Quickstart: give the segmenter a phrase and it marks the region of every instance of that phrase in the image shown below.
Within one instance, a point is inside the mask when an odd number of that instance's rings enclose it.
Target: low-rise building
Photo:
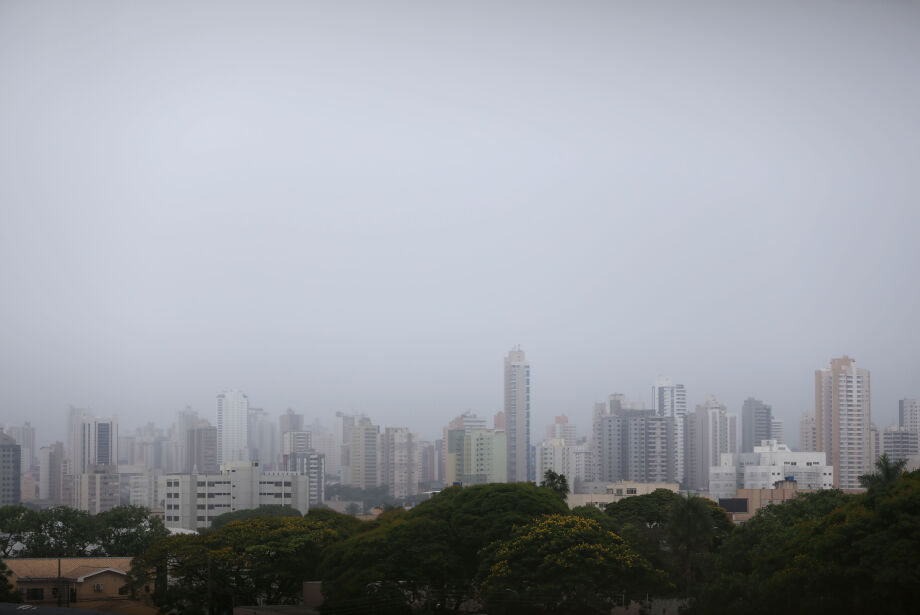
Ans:
[[[160,477],[160,495],[165,494],[165,524],[167,528],[180,528],[193,530],[210,527],[211,519],[224,513],[257,508],[270,505],[278,505],[295,508],[305,515],[309,510],[310,484],[309,475],[276,471],[262,473],[259,461],[236,461],[222,464],[220,474],[171,474]]]
[[[826,464],[826,456],[824,452],[794,452],[785,445],[771,439],[762,441],[761,446],[754,446],[754,453],[725,453],[721,455],[720,466],[711,466],[709,477],[709,495],[715,501],[732,497],[739,489],[771,489],[776,482],[787,479],[796,481],[800,489],[808,490],[833,489],[834,468]]]
[[[801,489],[795,480],[779,480],[769,488],[739,489],[733,497],[723,498],[718,499],[718,504],[728,512],[729,516],[734,522],[738,523],[748,520],[760,509],[771,504],[779,504],[794,499],[802,494],[814,492],[818,489]],[[856,494],[863,493],[866,489],[842,489],[844,493]]]
[[[676,482],[652,482],[619,481],[612,483],[596,482],[584,483],[583,493],[569,493],[566,500],[569,507],[573,508],[577,506],[590,505],[603,509],[609,504],[617,502],[626,498],[641,495],[648,495],[659,489],[665,489],[676,493],[680,493],[680,485]]]
[[[112,557],[107,558],[13,558],[4,560],[11,573],[9,580],[26,603],[68,606],[78,602],[128,598],[128,576],[132,557]]]

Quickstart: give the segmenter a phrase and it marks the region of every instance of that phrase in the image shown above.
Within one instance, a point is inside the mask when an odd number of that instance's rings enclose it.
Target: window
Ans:
[[[44,588],[26,588],[26,600],[44,600]]]
[[[637,493],[637,489],[635,488],[627,488],[626,491],[627,495],[636,495]]]
[[[93,590],[96,592],[101,592],[103,589],[103,584],[99,583],[97,583],[93,585]]]

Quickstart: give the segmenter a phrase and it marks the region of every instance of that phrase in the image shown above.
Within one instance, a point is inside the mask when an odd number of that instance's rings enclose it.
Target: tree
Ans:
[[[551,470],[545,470],[542,486],[553,491],[561,498],[565,500],[569,492],[569,488],[566,476],[563,474],[558,474]]]
[[[907,463],[907,459],[901,459],[896,461],[892,461],[887,454],[883,454],[875,461],[875,472],[861,475],[858,478],[860,486],[867,488],[883,488],[893,484],[904,471]]]
[[[505,483],[448,488],[404,514],[395,514],[392,520],[330,547],[324,559],[323,591],[326,598],[325,611],[353,612],[368,608],[372,604],[377,608],[384,597],[391,612],[399,612],[412,606],[419,609],[438,610],[454,609],[477,594],[474,581],[479,565],[479,551],[493,541],[506,537],[516,525],[522,525],[543,514],[565,514],[568,508],[552,491],[524,483]]]
[[[21,547],[30,526],[35,516],[34,512],[20,505],[0,506],[0,558],[8,558],[16,555],[17,546]]]
[[[690,495],[677,499],[673,504],[668,518],[667,541],[676,564],[683,576],[683,589],[690,593],[694,581],[703,566],[702,555],[710,551],[722,537],[726,531],[731,531],[731,523],[724,511],[706,498]]]
[[[136,506],[119,506],[97,515],[98,547],[105,555],[112,557],[134,557],[144,552],[155,542],[170,535],[161,518],[151,516],[148,508]]]
[[[98,547],[99,521],[88,512],[64,506],[60,506],[38,511],[31,511],[23,518],[26,525],[24,536],[24,548],[20,554],[25,557],[83,557],[91,555]]]
[[[212,518],[210,527],[208,531],[213,531],[221,528],[231,522],[251,519],[266,518],[301,517],[302,515],[298,510],[290,507],[279,505],[267,505],[256,508],[239,510],[225,513]]]
[[[544,516],[526,525],[515,528],[508,538],[494,542],[483,551],[480,569],[480,590],[487,612],[500,614],[523,613],[608,613],[621,601],[656,592],[666,586],[665,574],[656,571],[618,536],[605,530],[596,521],[577,516],[556,514]]]

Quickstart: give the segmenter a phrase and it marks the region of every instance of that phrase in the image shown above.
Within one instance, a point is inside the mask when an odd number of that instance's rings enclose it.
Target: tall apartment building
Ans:
[[[688,416],[687,427],[687,458],[686,463],[688,488],[695,491],[708,491],[710,467],[719,465],[722,453],[738,453],[737,416],[727,412],[726,407],[717,401],[715,397],[710,394],[702,405],[697,405],[695,411]]]
[[[368,418],[363,417],[349,430],[348,445],[350,462],[349,466],[350,476],[349,484],[355,487],[366,489],[380,486],[380,431],[379,426],[372,424]]]
[[[278,469],[279,446],[278,423],[270,419],[269,415],[261,408],[254,408],[250,407],[247,414],[248,426],[247,440],[250,460],[259,461],[263,471]]]
[[[881,452],[887,455],[893,461],[904,460],[908,460],[912,457],[920,454],[920,431],[910,429],[905,427],[893,426],[888,426],[881,434]]]
[[[800,451],[817,451],[817,426],[814,413],[803,413],[800,422]]]
[[[87,410],[71,409],[70,437],[71,457],[71,474],[77,475],[85,473],[89,467],[99,465],[118,465],[118,422],[113,418],[96,418]]]
[[[291,453],[287,460],[288,470],[300,475],[306,475],[309,479],[309,502],[311,506],[321,504],[325,499],[325,456],[310,448],[305,451]]]
[[[899,400],[899,426],[911,430],[920,432],[920,399],[914,399],[907,398]]]
[[[780,444],[786,444],[785,428],[783,419],[773,417],[771,421],[771,439]]]
[[[165,475],[160,478],[159,492],[165,496],[165,523],[167,528],[181,528],[189,530],[196,530],[209,527],[213,518],[223,513],[256,508],[269,505],[279,505],[293,508],[304,514],[309,513],[309,479],[307,475],[288,472],[262,472],[259,462],[237,462],[222,464],[219,474],[177,475]]]
[[[864,368],[857,368],[853,359],[847,356],[831,360],[830,367],[815,371],[815,397],[816,447],[827,454],[828,461],[834,468],[835,488],[850,489],[859,487],[858,477],[870,471],[872,466],[870,437],[871,405],[870,372]]]
[[[576,466],[575,445],[569,445],[564,438],[557,437],[547,439],[537,445],[535,454],[536,470],[538,477],[537,483],[541,484],[546,472],[550,471],[566,477],[570,492],[574,492],[576,477]]]
[[[531,437],[530,433],[531,395],[531,369],[520,346],[510,351],[504,362],[504,405],[507,445],[507,476],[509,482],[525,482],[534,479],[534,473],[531,464]]]
[[[21,500],[21,446],[10,436],[0,431],[0,507],[19,504]]]
[[[567,415],[555,416],[554,423],[547,427],[546,436],[546,440],[560,438],[565,441],[567,446],[575,446],[576,442],[576,426],[570,423]],[[539,480],[542,475],[538,475]]]
[[[216,402],[218,438],[218,465],[233,461],[249,461],[248,425],[249,401],[246,394],[237,390],[230,390],[217,395]]]
[[[219,472],[218,455],[218,431],[216,427],[209,425],[205,424],[197,426],[187,430],[185,452],[186,462],[185,473],[192,474],[211,474]]]
[[[15,442],[19,444],[21,448],[21,473],[25,473],[31,470],[36,464],[36,459],[35,430],[31,425],[27,420],[22,426],[11,426],[2,431],[13,438]]]
[[[111,464],[88,465],[83,473],[75,475],[65,476],[70,494],[70,506],[94,515],[112,509],[120,504],[120,477],[118,473],[117,465]]]
[[[398,499],[406,498],[418,494],[419,488],[419,436],[404,427],[399,428],[387,427],[384,431],[382,439],[382,482],[387,485],[389,496]]]
[[[304,414],[295,413],[291,408],[288,408],[285,413],[279,416],[279,433],[283,436],[284,433],[291,431],[304,431]]]
[[[351,465],[350,454],[349,441],[351,430],[362,416],[354,414],[349,414],[342,412],[336,412],[334,426],[334,436],[337,449],[336,462],[328,464],[331,468],[337,465],[339,469],[338,474],[343,485],[349,485],[351,478],[350,463]]]
[[[673,422],[674,428],[674,443],[675,449],[672,454],[676,465],[676,473],[671,480],[683,483],[686,477],[685,461],[686,457],[686,426],[688,410],[686,398],[686,390],[684,384],[674,384],[669,377],[657,376],[653,384],[653,408],[658,416],[676,418]]]
[[[760,446],[762,441],[772,439],[772,407],[757,399],[750,397],[743,402],[742,409],[742,452],[753,452],[755,446]]]

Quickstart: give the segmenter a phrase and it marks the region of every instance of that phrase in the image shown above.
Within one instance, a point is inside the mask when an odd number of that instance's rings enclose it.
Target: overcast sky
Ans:
[[[873,422],[897,423],[897,399],[920,396],[920,243],[920,3],[912,2],[256,2],[57,2],[0,0],[0,424],[36,424],[40,445],[62,437],[69,403],[120,416],[122,435],[151,419],[165,427],[186,404],[214,421],[216,393],[236,387],[275,416],[289,406],[330,426],[336,410],[363,412],[383,426],[408,426],[433,439],[450,418],[468,409],[490,417],[503,406],[503,356],[518,343],[532,363],[534,441],[539,441],[553,416],[564,412],[586,434],[593,403],[616,391],[650,403],[652,380],[660,373],[686,385],[691,408],[712,392],[734,412],[749,394],[771,403],[795,443],[801,411],[814,411],[814,372],[845,352],[872,372]]]

